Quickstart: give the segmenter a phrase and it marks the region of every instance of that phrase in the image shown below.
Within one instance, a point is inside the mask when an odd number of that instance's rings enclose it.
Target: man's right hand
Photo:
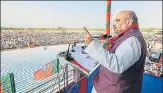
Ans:
[[[93,39],[91,35],[85,27],[82,28],[84,28],[86,32],[85,39],[85,45],[87,46],[91,43]]]

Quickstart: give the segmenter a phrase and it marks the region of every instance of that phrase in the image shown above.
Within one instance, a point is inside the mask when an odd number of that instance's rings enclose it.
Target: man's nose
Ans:
[[[115,21],[114,22],[113,20],[112,25],[115,26]]]

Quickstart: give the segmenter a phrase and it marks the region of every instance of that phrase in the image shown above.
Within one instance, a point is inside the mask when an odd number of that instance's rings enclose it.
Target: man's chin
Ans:
[[[118,32],[119,31],[114,31],[114,34],[117,34]]]

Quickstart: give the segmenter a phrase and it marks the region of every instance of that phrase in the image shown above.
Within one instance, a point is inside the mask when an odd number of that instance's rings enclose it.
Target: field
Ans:
[[[1,27],[1,31],[4,30],[4,31],[7,30],[22,31],[43,31],[52,32],[50,31],[55,32],[65,31],[68,32],[74,32],[81,31],[84,29],[82,28],[65,28],[61,27],[53,28],[19,28],[5,27]],[[140,28],[140,31],[143,32],[152,32],[156,30],[161,30],[161,28]],[[87,27],[88,30],[92,32],[105,32],[105,28],[89,28]]]

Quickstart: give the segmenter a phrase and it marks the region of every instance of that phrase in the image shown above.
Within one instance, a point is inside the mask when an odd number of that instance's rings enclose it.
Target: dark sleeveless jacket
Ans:
[[[114,42],[110,50],[108,51],[111,53],[115,53],[116,48],[120,45],[123,41],[132,36],[135,36],[137,38],[141,45],[141,55],[138,61],[133,65],[129,68],[120,74],[117,74],[110,71],[108,69],[101,65],[100,68],[99,73],[96,74],[93,80],[93,84],[97,92],[98,93],[141,93],[142,82],[143,78],[144,66],[146,55],[146,44],[144,39],[143,36],[139,30],[140,29],[131,29],[127,31]]]

